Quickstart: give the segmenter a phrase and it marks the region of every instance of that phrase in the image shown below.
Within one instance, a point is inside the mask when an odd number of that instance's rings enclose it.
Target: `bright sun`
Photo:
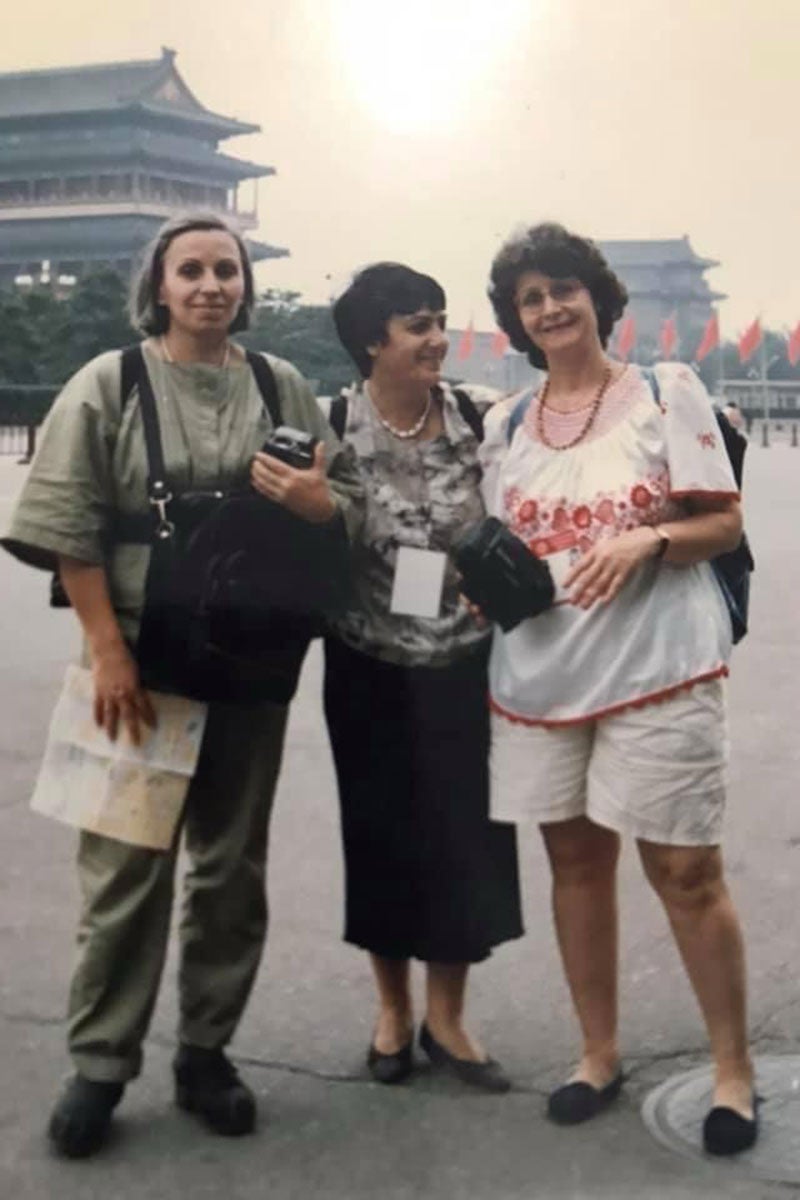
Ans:
[[[359,99],[377,123],[396,133],[416,133],[428,128],[440,130],[452,125],[476,101],[476,83],[513,42],[530,13],[533,0],[412,0],[337,0],[333,10],[340,62]]]

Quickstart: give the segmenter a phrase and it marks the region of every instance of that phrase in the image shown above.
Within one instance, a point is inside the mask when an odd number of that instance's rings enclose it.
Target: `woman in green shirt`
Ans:
[[[230,334],[245,327],[254,298],[252,273],[242,241],[220,218],[211,215],[178,218],[165,225],[150,249],[133,295],[134,322],[149,336],[141,348],[156,400],[167,477],[178,490],[245,487],[255,460],[260,489],[299,517],[321,524],[340,514],[349,528],[359,519],[361,489],[350,460],[322,417],[310,387],[290,363],[269,357],[284,423],[310,432],[320,440],[312,468],[302,471],[258,452],[273,428],[251,369]],[[287,706],[264,701],[248,706],[211,703],[197,770],[186,798],[184,833],[189,858],[181,936],[179,1049],[174,1064],[178,1104],[197,1113],[218,1133],[235,1136],[252,1130],[256,1101],[222,1050],[237,1027],[258,968],[266,932],[265,865],[268,820],[281,757]],[[112,525],[122,516],[148,513],[148,462],[136,389],[125,405],[120,402],[121,354],[116,350],[93,359],[70,380],[52,407],[4,545],[27,563],[56,568],[82,626],[95,689],[95,718],[113,740],[122,725],[136,743],[155,718],[130,647],[139,630],[150,551],[147,543],[114,543]],[[125,1084],[141,1070],[141,1048],[155,1001],[167,946],[178,838],[169,852],[152,851],[82,831],[77,859],[83,899],[78,960],[70,991],[69,1048],[76,1070],[50,1117],[49,1135],[57,1151],[71,1158],[91,1154],[102,1145]]]

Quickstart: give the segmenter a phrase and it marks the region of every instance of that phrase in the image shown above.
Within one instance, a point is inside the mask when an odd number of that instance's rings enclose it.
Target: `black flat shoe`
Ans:
[[[56,1153],[64,1157],[73,1158],[87,1157],[97,1152],[107,1140],[113,1112],[123,1093],[125,1084],[120,1083],[91,1081],[76,1073],[68,1082],[53,1110],[48,1127],[48,1137]]]
[[[173,1063],[176,1088],[175,1097],[179,1107],[202,1118],[209,1128],[220,1135],[233,1137],[246,1135],[254,1130],[256,1119],[256,1103],[254,1094],[240,1078],[236,1069],[221,1049],[209,1049],[182,1044]]]
[[[561,1125],[577,1125],[593,1118],[610,1105],[620,1093],[624,1079],[624,1074],[620,1071],[610,1083],[599,1089],[584,1081],[575,1081],[562,1086],[551,1093],[548,1099],[547,1114],[550,1120]]]
[[[753,1097],[753,1118],[745,1117],[733,1109],[726,1106],[714,1106],[708,1113],[703,1124],[703,1141],[705,1152],[718,1156],[729,1156],[734,1155],[752,1147],[758,1138],[758,1118],[757,1113],[758,1097]]]
[[[411,1040],[396,1052],[392,1053],[384,1053],[380,1051],[372,1044],[369,1049],[367,1057],[367,1067],[374,1080],[383,1084],[396,1084],[407,1078],[413,1070],[413,1034]]]
[[[490,1058],[482,1062],[462,1059],[453,1055],[433,1037],[427,1026],[423,1024],[420,1030],[419,1043],[434,1067],[447,1069],[466,1085],[495,1093],[507,1093],[511,1088],[511,1083],[498,1063]]]

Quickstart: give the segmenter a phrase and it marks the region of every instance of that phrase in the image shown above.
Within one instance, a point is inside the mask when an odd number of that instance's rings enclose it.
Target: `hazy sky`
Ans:
[[[4,23],[0,71],[158,56],[162,43],[178,50],[177,67],[200,101],[214,110],[261,124],[263,133],[224,144],[231,152],[277,167],[278,175],[260,183],[261,237],[291,249],[291,258],[259,267],[260,284],[297,288],[310,300],[325,300],[355,267],[377,258],[397,258],[436,275],[447,289],[451,323],[491,326],[484,284],[492,254],[514,225],[551,217],[598,238],[673,237],[688,233],[697,252],[721,262],[708,279],[730,297],[721,308],[723,334],[732,336],[758,314],[775,328],[800,322],[800,3],[795,0],[238,0],[225,6],[205,0],[137,0],[118,16],[107,0],[25,0]]]

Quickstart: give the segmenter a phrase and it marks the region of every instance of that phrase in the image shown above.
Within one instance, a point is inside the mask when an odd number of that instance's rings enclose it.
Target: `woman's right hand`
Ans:
[[[91,653],[95,693],[94,700],[94,716],[97,727],[104,728],[112,743],[116,739],[121,719],[135,747],[141,743],[143,724],[152,728],[156,725],[156,716],[149,696],[140,685],[138,666],[123,640]]]
[[[461,592],[460,597],[460,601],[468,611],[480,629],[481,628],[486,628],[490,623],[480,607],[472,601],[465,595]]]

